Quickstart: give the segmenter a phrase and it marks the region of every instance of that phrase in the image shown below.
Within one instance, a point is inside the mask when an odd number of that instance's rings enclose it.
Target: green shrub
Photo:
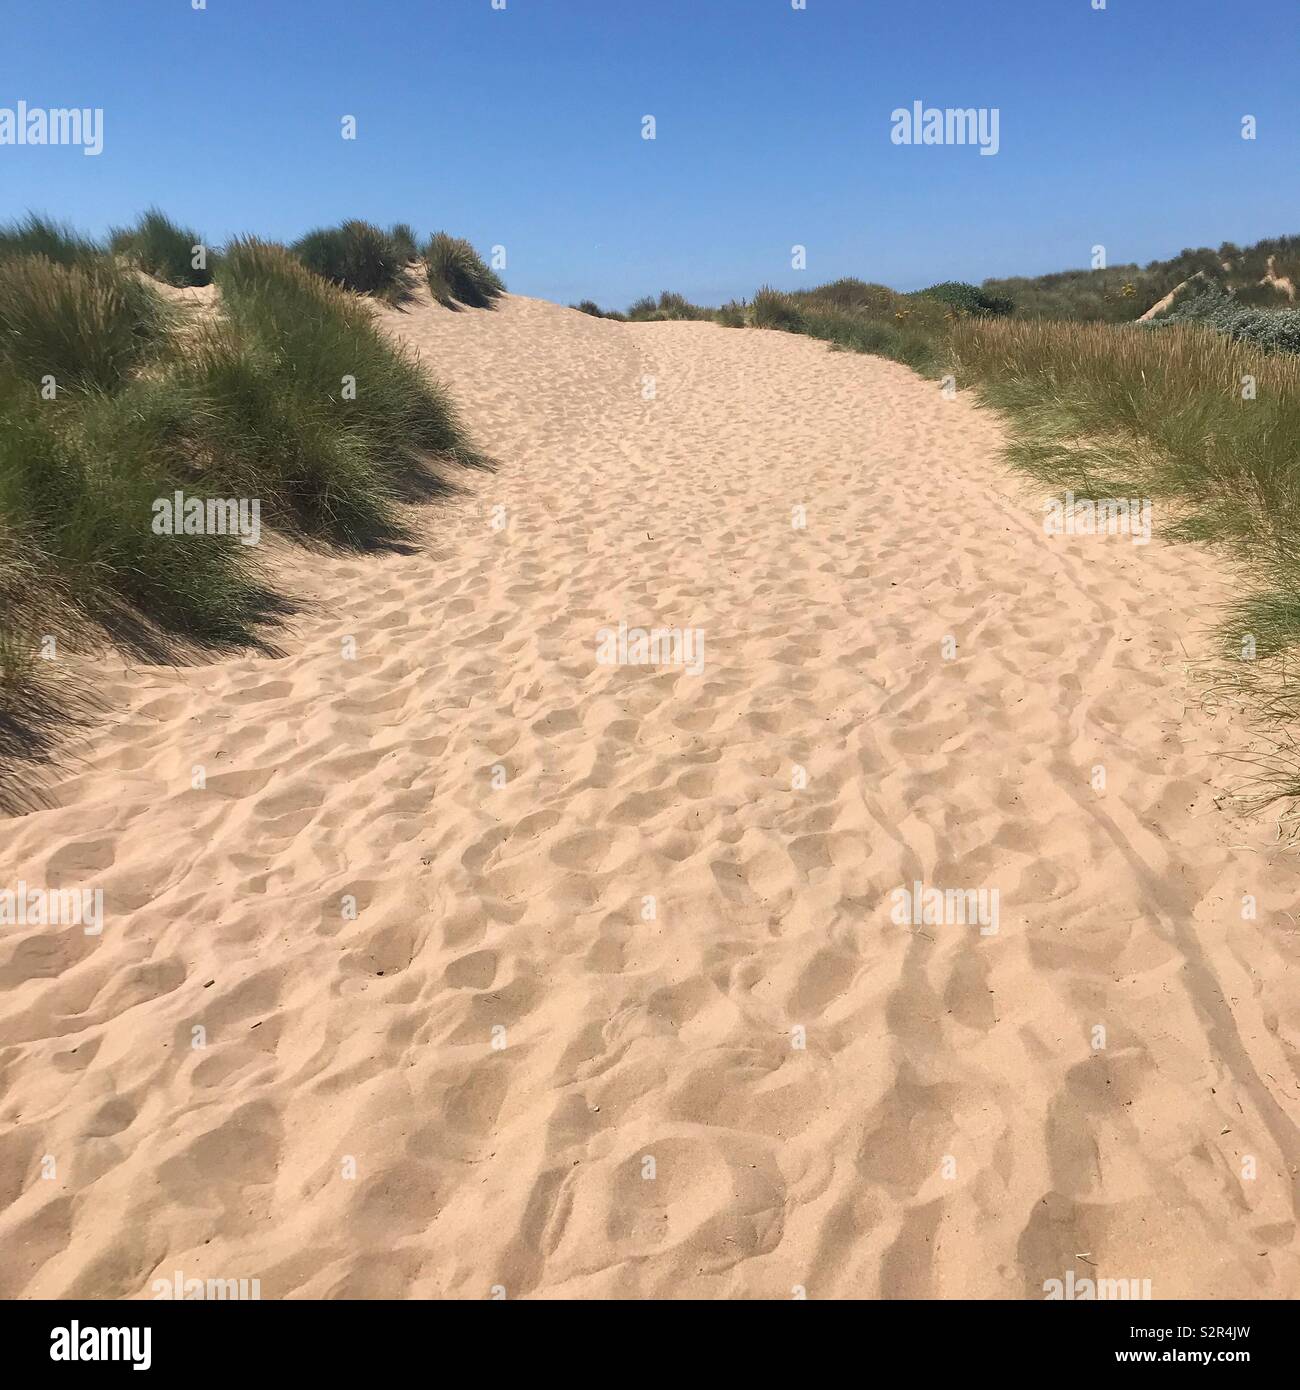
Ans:
[[[196,232],[173,223],[158,208],[148,210],[134,227],[113,231],[110,242],[111,251],[127,259],[147,274],[172,286],[202,286],[211,283],[210,252]],[[196,258],[203,261],[202,267],[194,266]]]
[[[710,320],[713,316],[713,311],[694,304],[677,292],[661,292],[658,304],[658,316],[665,320],[698,321]]]
[[[829,341],[846,350],[892,356],[899,340],[898,328],[879,319],[869,318],[842,310],[810,310],[802,314],[802,330],[815,337]]]
[[[295,518],[299,526],[354,545],[371,541],[392,531],[394,498],[418,475],[425,455],[444,455],[464,464],[477,462],[446,392],[428,377],[415,357],[383,334],[364,305],[308,272],[282,249],[248,239],[231,243],[217,275],[233,339],[221,334],[199,342],[192,385],[204,401],[201,419],[213,455],[268,490],[279,516]]]
[[[638,300],[629,307],[626,316],[629,321],[700,321],[712,319],[715,311],[693,304],[678,292],[663,291],[657,299],[648,296]]]
[[[1259,285],[1268,272],[1271,259],[1274,275],[1295,279],[1300,270],[1300,237],[1283,237],[1263,241],[1244,249],[1226,242],[1216,250],[1207,247],[1182,249],[1177,256],[1140,265],[1122,264],[1094,270],[1069,270],[1036,277],[1020,277],[985,280],[981,290],[991,296],[1008,296],[1015,302],[1017,317],[1118,323],[1135,320],[1172,291],[1196,275],[1248,301],[1273,306],[1288,304],[1285,295],[1274,287]]]
[[[929,287],[919,292],[921,295],[938,300],[972,316],[1005,316],[1013,313],[1014,303],[1008,298],[992,295],[966,282],[946,281]]]
[[[153,534],[153,503],[187,484],[178,450],[178,404],[169,385],[158,381],[133,384],[116,395],[97,394],[84,397],[78,410],[58,410],[38,401],[24,406],[9,400],[0,432],[0,517],[23,537],[29,581],[15,598],[18,611],[41,604],[41,589],[56,592],[75,615],[117,629],[126,610],[146,613],[155,624],[201,641],[245,640],[256,608],[255,587],[243,577],[235,539],[221,536],[167,537]]]
[[[174,497],[256,499],[263,525],[361,546],[400,535],[399,502],[435,491],[438,480],[423,466],[434,455],[465,464],[479,463],[443,390],[428,378],[415,356],[386,337],[370,307],[312,272],[283,247],[237,240],[218,264],[222,316],[175,319],[143,275],[94,249],[71,251],[29,224],[30,245],[42,237],[62,256],[0,254],[0,755],[24,718],[49,707],[31,699],[44,664],[33,660],[38,633],[82,636],[107,631],[127,647],[166,660],[171,634],[202,642],[247,643],[276,600],[259,583],[257,556],[234,535],[156,533],[154,503]],[[43,375],[53,375],[61,389],[51,401],[35,389]],[[145,240],[117,243],[143,267]]]
[[[1153,326],[1181,323],[1199,323],[1234,340],[1247,343],[1269,352],[1300,353],[1300,309],[1267,309],[1245,305],[1216,286],[1211,285],[1200,292],[1180,299],[1164,314],[1151,321]]]
[[[1254,619],[1245,612],[1255,600],[1242,600],[1234,633],[1253,632],[1262,656],[1300,644],[1300,611],[1275,597],[1300,594],[1300,564],[1293,541],[1300,524],[1300,494],[1294,460],[1294,440],[1300,436],[1300,359],[1288,352],[1261,353],[1254,344],[1188,321],[1163,327],[968,320],[953,327],[951,367],[960,383],[974,384],[984,400],[1006,412],[1016,435],[1011,461],[1045,481],[1072,488],[1079,497],[1148,497],[1165,499],[1176,522],[1172,535],[1220,544],[1264,593],[1275,591]],[[1238,383],[1248,374],[1257,380],[1257,399],[1243,401]]]
[[[264,525],[305,536],[318,536],[344,544],[364,545],[398,532],[394,489],[360,431],[352,429],[340,404],[312,397],[264,342],[244,339],[227,324],[204,328],[176,373],[191,402],[181,429],[208,485],[224,496],[258,497]]]
[[[448,307],[457,303],[471,307],[490,308],[505,290],[503,282],[482,260],[468,241],[440,232],[431,237],[424,250],[424,256],[427,279],[434,299]]]
[[[45,376],[52,376],[59,388],[112,390],[159,348],[166,335],[167,313],[159,297],[133,274],[102,259],[65,265],[37,255],[0,261],[0,354],[14,372],[37,388]]]
[[[404,257],[401,247],[386,233],[366,221],[350,220],[337,227],[312,230],[293,244],[292,250],[307,268],[331,283],[359,294],[391,296],[400,290]]]
[[[417,235],[412,227],[405,223],[398,223],[389,228],[388,235],[389,239],[403,263],[412,264],[420,259]]]
[[[825,308],[866,313],[870,315],[883,316],[893,313],[902,298],[897,292],[885,286],[849,277],[811,288],[792,292],[790,298],[798,303],[809,303]]]
[[[752,321],[755,327],[802,333],[805,328],[805,321],[802,313],[792,296],[764,286],[755,294],[751,311]]]
[[[16,257],[41,256],[60,265],[69,266],[101,256],[104,249],[97,243],[81,236],[70,227],[30,212],[24,219],[0,226],[0,261]]]

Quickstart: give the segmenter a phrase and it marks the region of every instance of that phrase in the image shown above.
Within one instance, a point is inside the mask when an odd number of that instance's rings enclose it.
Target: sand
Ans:
[[[152,1298],[157,1280],[258,1278],[261,1297],[1039,1297],[1063,1276],[1148,1280],[1154,1298],[1295,1296],[1300,931],[1295,854],[1221,802],[1239,729],[1204,710],[1185,662],[1226,588],[1204,553],[1120,537],[1045,536],[1034,498],[1000,463],[997,419],[893,363],[781,334],[692,323],[621,325],[512,296],[496,312],[384,311],[449,384],[499,471],[461,473],[458,494],[416,514],[427,544],[406,554],[332,557],[270,547],[280,583],[305,602],[276,657],[252,654],[188,669],[85,662],[108,713],[32,784],[50,805],[2,822],[0,884],[103,887],[104,931],[26,925],[0,931],[0,1295]],[[597,663],[597,632],[620,624],[703,629],[704,670]],[[892,890],[911,883],[1000,891],[999,929],[892,921]]]

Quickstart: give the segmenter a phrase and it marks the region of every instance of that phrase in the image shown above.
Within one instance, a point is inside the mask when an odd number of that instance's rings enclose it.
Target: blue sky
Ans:
[[[486,0],[212,0],[199,12],[186,0],[0,0],[0,105],[103,107],[105,150],[95,159],[76,149],[0,146],[0,217],[36,207],[98,232],[154,202],[216,242],[243,230],[282,240],[352,215],[466,235],[480,247],[506,246],[510,289],[563,302],[590,296],[611,307],[668,287],[704,303],[750,294],[762,282],[792,289],[850,273],[910,290],[941,279],[1042,272],[1087,264],[1091,246],[1104,243],[1111,263],[1168,256],[1185,247],[1300,232],[1300,105],[1294,76],[1295,0],[1110,0],[1101,12],[1088,0],[812,0],[799,12],[786,0],[508,0],[503,12]],[[938,106],[999,108],[1001,149],[995,158],[970,147],[899,147],[890,142],[890,112],[918,100]],[[790,247],[807,246],[808,270],[791,270]],[[1258,140],[1239,138],[1244,114],[1258,118]],[[357,140],[341,139],[340,118],[357,117]],[[657,140],[641,139],[643,115],[656,116]]]

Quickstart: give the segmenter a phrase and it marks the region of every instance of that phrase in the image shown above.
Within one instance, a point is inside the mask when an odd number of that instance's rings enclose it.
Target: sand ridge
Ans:
[[[158,1277],[260,1278],[262,1296],[651,1297],[1039,1297],[1052,1277],[1150,1278],[1154,1297],[1295,1296],[1299,1077],[1295,860],[1265,823],[1234,820],[1216,804],[1234,731],[1202,712],[1184,670],[1188,607],[1207,623],[1224,586],[1201,553],[1116,538],[1045,537],[1037,511],[1000,462],[997,419],[893,363],[782,334],[696,323],[616,324],[511,295],[494,312],[449,312],[423,301],[381,317],[445,379],[498,471],[460,474],[458,496],[415,514],[427,542],[410,554],[334,557],[275,550],[279,581],[305,601],[277,659],[252,654],[197,668],[97,667],[110,722],[67,753],[42,809],[0,825],[0,881],[104,888],[105,930],[21,926],[0,933],[0,1296],[146,1297]],[[701,629],[705,669],[598,664],[597,631],[620,622]],[[890,892],[911,883],[999,889],[1000,929],[891,922]]]

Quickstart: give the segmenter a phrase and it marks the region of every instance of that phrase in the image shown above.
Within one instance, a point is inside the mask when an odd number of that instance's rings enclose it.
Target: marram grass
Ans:
[[[115,254],[55,223],[33,217],[0,232],[0,714],[7,738],[40,682],[39,643],[49,638],[86,649],[106,638],[164,660],[173,643],[253,643],[262,623],[284,605],[266,588],[257,552],[233,535],[158,535],[152,524],[157,500],[174,496],[257,499],[263,525],[311,543],[365,547],[403,536],[401,503],[436,491],[427,462],[479,463],[451,401],[412,353],[386,337],[365,301],[309,269],[288,249],[248,239],[233,242],[214,263],[221,295],[212,316],[174,309],[152,288],[151,279],[184,280],[177,258],[194,234],[151,212],[129,233],[118,233]]]

